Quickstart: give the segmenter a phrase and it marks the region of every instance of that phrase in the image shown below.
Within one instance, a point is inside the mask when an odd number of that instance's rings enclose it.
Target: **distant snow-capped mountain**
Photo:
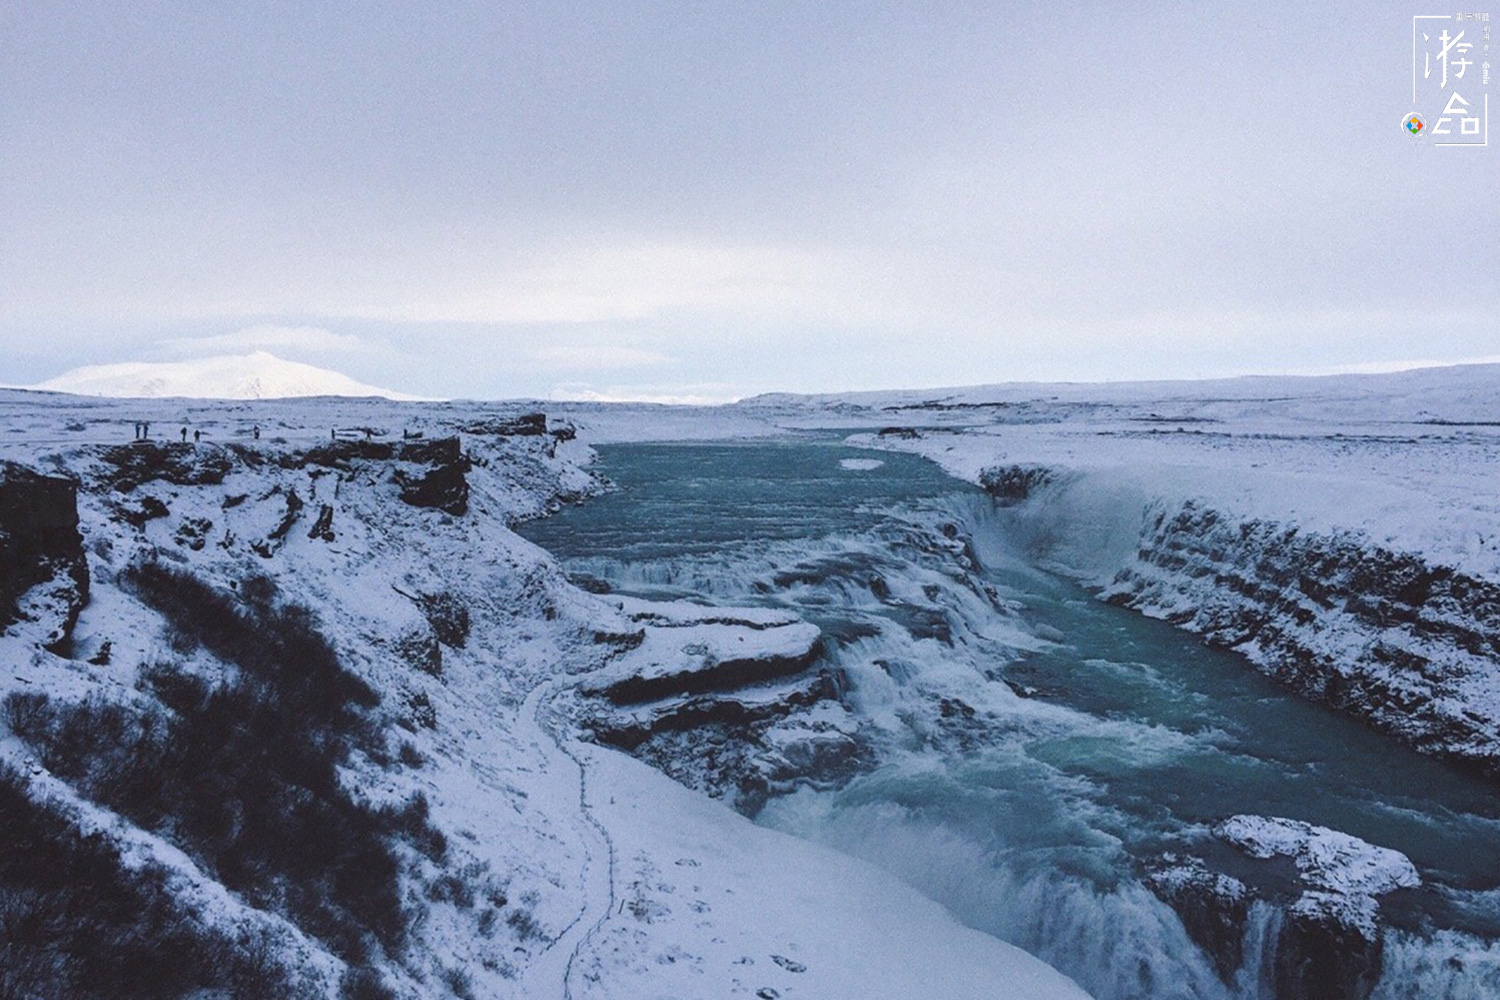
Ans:
[[[317,396],[378,397],[407,402],[421,398],[358,382],[338,372],[281,359],[263,350],[251,354],[213,357],[176,362],[138,362],[83,366],[29,388],[83,395],[118,397],[174,397],[239,399],[262,399]]]

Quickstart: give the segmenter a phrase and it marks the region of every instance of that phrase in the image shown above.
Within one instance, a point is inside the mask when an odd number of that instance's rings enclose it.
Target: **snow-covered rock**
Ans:
[[[1413,863],[1402,853],[1374,845],[1342,832],[1286,818],[1236,814],[1212,826],[1212,838],[1241,852],[1238,858],[1225,858],[1212,842],[1197,846],[1215,860],[1169,852],[1147,876],[1146,884],[1177,913],[1189,935],[1214,961],[1222,979],[1232,985],[1241,968],[1260,968],[1274,996],[1314,1000],[1366,1000],[1382,972],[1385,937],[1378,921],[1379,897],[1392,891],[1417,887],[1422,882]],[[1218,869],[1229,865],[1235,874]]]
[[[1421,884],[1416,868],[1406,856],[1395,850],[1375,846],[1343,832],[1284,818],[1237,815],[1215,826],[1214,834],[1256,859],[1289,858],[1296,864],[1299,879],[1306,887],[1293,907],[1296,913],[1333,919],[1373,939],[1378,932],[1375,920],[1378,896],[1400,888],[1412,888]]]
[[[712,607],[684,602],[653,602],[622,596],[609,598],[639,631],[625,635],[620,655],[583,685],[579,712],[596,741],[631,752],[685,784],[730,801],[740,810],[753,816],[773,790],[786,791],[798,784],[827,785],[849,777],[862,762],[858,725],[838,700],[845,683],[834,671],[816,668],[824,645],[819,628],[777,609]]]

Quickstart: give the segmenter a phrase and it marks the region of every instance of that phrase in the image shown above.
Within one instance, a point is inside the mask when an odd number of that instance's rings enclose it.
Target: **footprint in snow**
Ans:
[[[806,971],[806,965],[780,955],[771,955],[773,961],[787,971],[793,973],[802,973]]]

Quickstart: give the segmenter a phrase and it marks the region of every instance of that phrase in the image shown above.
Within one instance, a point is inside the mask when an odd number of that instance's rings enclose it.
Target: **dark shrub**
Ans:
[[[139,686],[156,694],[166,711],[140,712],[94,698],[67,707],[16,700],[13,713],[49,769],[137,823],[170,838],[255,906],[277,909],[352,963],[366,963],[375,945],[399,955],[409,923],[399,893],[399,858],[391,838],[405,838],[428,857],[441,857],[446,842],[428,822],[425,797],[398,808],[377,809],[351,795],[339,781],[338,768],[354,750],[383,757],[385,743],[366,710],[378,702],[371,688],[343,668],[307,610],[277,603],[270,581],[247,580],[238,599],[183,573],[148,565],[130,575],[138,593],[165,615],[176,633],[241,668],[237,680],[213,683],[166,663],[144,668]]]
[[[418,769],[426,765],[426,760],[417,747],[409,741],[403,740],[398,755],[399,762],[404,766],[414,769]]]
[[[452,648],[463,648],[471,631],[471,617],[467,606],[455,595],[445,590],[437,593],[420,595],[418,601],[420,607],[438,641]]]
[[[375,971],[366,967],[350,968],[341,982],[340,1000],[395,1000],[396,994],[386,985]]]
[[[150,865],[133,870],[124,866],[114,843],[102,833],[82,834],[67,819],[29,797],[26,779],[8,766],[0,765],[0,912],[0,999],[65,998],[72,1000],[166,1000],[200,989],[221,989],[235,996],[296,997],[304,995],[267,949],[246,948],[203,926],[181,909],[166,886],[166,871]]]
[[[44,733],[51,720],[51,711],[48,694],[34,692],[14,691],[6,696],[4,703],[4,717],[11,731],[24,740],[29,742],[34,740]]]

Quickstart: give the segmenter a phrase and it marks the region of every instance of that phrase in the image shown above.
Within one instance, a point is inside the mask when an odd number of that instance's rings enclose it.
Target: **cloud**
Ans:
[[[607,369],[654,366],[673,362],[677,359],[657,351],[621,345],[595,344],[579,345],[559,345],[534,349],[526,356],[540,367],[551,368],[598,370]]]
[[[245,353],[257,350],[291,350],[317,353],[362,351],[367,346],[359,337],[348,334],[336,334],[322,327],[308,326],[285,326],[265,324],[248,327],[234,332],[198,337],[182,337],[162,341],[158,344],[179,355],[190,356]]]
[[[1442,359],[1434,358],[1414,358],[1280,370],[1273,374],[1304,375],[1313,376],[1343,374],[1382,374],[1429,368],[1448,367],[1466,365],[1483,365],[1500,364],[1500,354]]]
[[[597,387],[585,384],[571,383],[555,386],[550,395],[551,399],[561,402],[591,402],[612,403],[633,402],[697,406],[726,404],[738,401],[750,394],[742,388],[722,383],[708,383],[693,385],[649,386],[619,386]]]
[[[844,248],[758,245],[726,245],[695,241],[610,244],[557,240],[546,246],[514,251],[484,243],[442,262],[383,261],[365,267],[357,280],[308,292],[295,305],[305,314],[394,323],[482,324],[503,326],[572,325],[658,320],[671,313],[813,319],[840,325],[889,318],[885,268],[871,275],[871,260]],[[498,256],[511,256],[512,263],[497,268],[485,262]]]

